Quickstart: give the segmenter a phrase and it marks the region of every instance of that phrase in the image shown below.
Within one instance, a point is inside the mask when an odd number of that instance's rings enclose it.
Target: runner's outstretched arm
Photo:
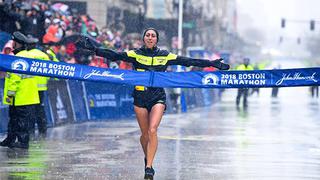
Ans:
[[[199,59],[187,57],[181,56],[176,56],[176,58],[175,59],[171,59],[168,61],[168,65],[177,65],[190,66],[205,67],[209,67],[211,66],[217,68],[221,70],[228,70],[230,67],[230,65],[225,63],[221,62],[223,60],[222,58],[210,61],[210,60],[203,59]]]
[[[105,48],[98,47],[97,44],[100,44],[93,39],[89,37],[85,36],[82,35],[82,37],[81,35],[76,43],[76,46],[81,48],[84,49],[89,50],[93,52],[98,56],[104,57],[112,61],[122,60],[128,62],[134,62],[135,59],[128,57],[126,52],[118,52]]]

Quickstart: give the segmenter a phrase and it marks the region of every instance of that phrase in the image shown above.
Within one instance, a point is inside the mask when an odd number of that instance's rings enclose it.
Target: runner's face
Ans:
[[[144,42],[147,48],[152,48],[156,45],[157,41],[157,36],[155,31],[153,30],[148,30],[145,34],[144,38]]]

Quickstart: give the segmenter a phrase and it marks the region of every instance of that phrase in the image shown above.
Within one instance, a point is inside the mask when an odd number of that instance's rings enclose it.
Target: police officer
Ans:
[[[238,108],[240,103],[240,99],[243,95],[243,106],[246,108],[248,105],[247,101],[248,93],[249,89],[247,88],[240,88],[239,87],[238,92],[236,99],[236,104]],[[248,58],[244,58],[243,61],[243,63],[239,65],[236,69],[237,70],[245,71],[248,70],[254,70],[253,66],[248,63],[250,63],[250,59]]]
[[[40,100],[40,104],[36,106],[36,111],[38,116],[37,116],[35,121],[32,125],[30,130],[34,135],[35,131],[35,124],[39,125],[38,126],[39,134],[40,138],[45,138],[47,133],[47,120],[45,112],[45,94],[48,89],[48,82],[50,78],[48,77],[41,76],[37,76],[38,88]],[[40,46],[36,47],[36,43],[28,45],[31,53],[34,57],[33,58],[41,60],[50,60],[55,62],[59,62],[59,61],[56,56],[56,55],[50,45],[51,41],[47,44],[42,44],[42,46]],[[36,40],[32,42],[34,42],[38,40],[37,38]],[[55,78],[53,79],[57,80],[59,79]],[[33,38],[32,35],[31,38]]]
[[[50,78],[48,77],[40,76],[36,76],[37,81],[38,85],[38,89],[40,101],[40,104],[35,106],[36,116],[34,122],[32,122],[30,129],[30,134],[34,135],[35,133],[35,124],[37,124],[40,138],[45,138],[47,133],[47,120],[45,112],[45,93],[48,89],[48,82]],[[28,36],[32,39],[32,44],[28,44],[27,48],[33,57],[34,59],[45,60],[50,60],[55,62],[59,62],[53,50],[50,46],[49,44],[41,44],[44,46],[35,46],[37,45],[38,39],[31,36]],[[55,80],[59,80],[56,77]]]
[[[29,123],[34,115],[33,114],[34,105],[39,104],[39,98],[37,86],[37,82],[34,76],[23,74],[12,73],[8,73],[5,79],[4,94],[3,100],[5,104],[9,104],[9,114],[10,118],[8,124],[8,132],[7,136],[5,140],[1,142],[1,146],[7,146],[13,148],[22,148],[27,149],[29,146]],[[31,40],[26,37],[26,36],[19,32],[14,32],[12,37],[14,42],[14,49],[13,53],[17,56],[21,57],[32,58],[29,53],[26,49],[26,44],[31,43]],[[13,67],[20,70],[25,68],[26,66],[23,61],[16,61]]]
[[[50,46],[46,45],[45,45],[43,50],[42,51],[46,53],[49,57],[50,60],[55,62],[59,62],[59,60],[56,55],[54,51]]]
[[[49,77],[40,76],[36,76],[37,83],[39,96],[40,100],[40,104],[35,105],[35,116],[32,120],[30,124],[30,128],[29,130],[31,137],[35,137],[35,124],[37,124],[39,133],[39,137],[44,138],[46,137],[47,131],[47,122],[44,104],[45,106],[45,93],[48,89],[47,83],[48,84]],[[28,36],[31,42],[31,43],[27,45],[27,48],[29,53],[32,58],[42,60],[47,60],[45,61],[52,60],[57,61],[53,52],[49,50],[45,52],[41,51],[40,49],[36,48],[36,44],[38,41],[38,39],[31,36]]]

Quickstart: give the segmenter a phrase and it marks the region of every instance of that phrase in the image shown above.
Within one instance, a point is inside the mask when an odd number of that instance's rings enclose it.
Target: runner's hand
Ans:
[[[95,40],[89,37],[81,35],[78,40],[77,40],[75,44],[76,44],[76,47],[81,49],[85,49],[95,52],[98,47],[96,46],[95,46],[94,42]]]
[[[226,70],[230,69],[230,65],[222,62],[220,62],[224,60],[221,58],[219,59],[213,60],[212,62],[212,66],[219,69],[220,70]]]

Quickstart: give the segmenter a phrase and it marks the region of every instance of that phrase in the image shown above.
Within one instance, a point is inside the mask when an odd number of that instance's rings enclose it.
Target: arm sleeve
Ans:
[[[174,59],[169,59],[168,61],[168,65],[178,65],[189,66],[206,67],[213,66],[213,62],[208,60],[202,59],[198,59],[186,57],[180,56],[176,56],[176,58]],[[171,52],[169,55],[170,56]]]
[[[131,57],[128,56],[128,55],[130,51],[128,53],[124,52],[116,52],[112,50],[103,48],[98,48],[96,51],[96,55],[99,56],[104,57],[112,61],[122,60],[127,62],[131,62],[131,63],[135,61],[135,58]]]

